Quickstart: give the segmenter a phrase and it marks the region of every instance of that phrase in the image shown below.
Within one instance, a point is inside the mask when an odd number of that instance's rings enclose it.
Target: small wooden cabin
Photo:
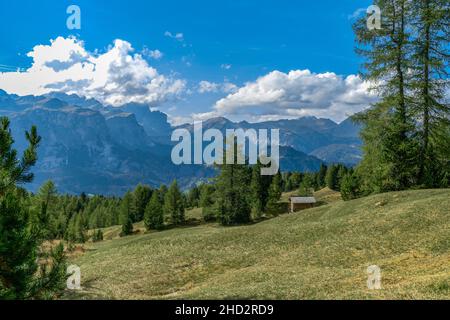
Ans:
[[[314,197],[291,197],[289,198],[290,202],[290,212],[292,213],[303,210],[307,209],[312,208],[314,207],[317,201]]]

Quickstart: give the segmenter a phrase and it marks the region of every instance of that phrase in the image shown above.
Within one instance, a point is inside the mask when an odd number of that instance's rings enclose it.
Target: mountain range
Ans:
[[[214,168],[198,165],[174,165],[171,160],[171,152],[173,145],[170,138],[174,129],[181,128],[192,130],[191,124],[174,127],[170,125],[166,114],[158,111],[152,111],[148,105],[133,103],[118,107],[105,106],[96,100],[62,93],[53,93],[42,96],[17,96],[0,90],[0,116],[8,116],[11,121],[11,130],[15,139],[15,147],[21,152],[26,146],[24,131],[35,125],[43,139],[38,151],[39,160],[34,169],[35,179],[28,187],[34,192],[45,180],[52,179],[62,193],[82,193],[120,195],[140,183],[156,186],[169,183],[175,178],[184,189],[212,177],[217,173]],[[220,116],[203,122],[203,129],[215,128],[224,131],[228,129],[280,129],[280,162],[282,171],[313,171],[318,169],[322,163],[343,163],[347,165],[356,165],[361,158],[359,133],[360,128],[349,119],[339,124],[327,119],[312,117],[256,123],[242,122],[236,123]]]

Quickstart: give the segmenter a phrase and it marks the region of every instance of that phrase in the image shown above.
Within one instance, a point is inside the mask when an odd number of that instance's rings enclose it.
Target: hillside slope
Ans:
[[[210,298],[289,299],[433,299],[450,298],[450,189],[397,192],[377,195],[349,202],[341,201],[295,214],[282,216],[255,225],[225,228],[214,225],[177,229],[102,242],[91,246],[84,255],[75,258],[73,262],[81,266],[83,292],[74,298],[155,299],[177,299],[181,298],[204,299]],[[374,291],[367,290],[367,267],[374,264],[382,269],[382,290]]]

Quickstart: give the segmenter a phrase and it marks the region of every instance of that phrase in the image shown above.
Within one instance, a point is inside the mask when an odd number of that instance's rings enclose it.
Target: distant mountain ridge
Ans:
[[[152,111],[149,106],[135,103],[119,107],[103,106],[99,101],[61,93],[53,93],[43,96],[24,96],[10,95],[0,89],[0,116],[8,116],[11,120],[11,127],[17,149],[22,150],[27,146],[23,132],[35,124],[43,140],[38,152],[39,160],[34,170],[36,177],[30,189],[35,190],[46,180],[50,179],[54,180],[60,191],[70,193],[121,194],[141,183],[157,186],[169,183],[176,178],[184,189],[201,181],[205,181],[216,174],[216,169],[200,165],[189,165],[175,166],[171,160],[171,152],[173,144],[170,140],[172,131],[177,128],[193,129],[189,124],[172,128],[168,122],[166,114],[158,111]],[[214,128],[221,130],[242,128],[243,129],[280,129],[281,142],[280,155],[281,168],[285,171],[313,171],[318,169],[323,162],[340,162],[342,158],[350,164],[355,164],[357,159],[351,154],[360,152],[357,146],[361,143],[354,133],[360,131],[347,122],[339,125],[330,120],[310,117],[293,120],[284,120],[250,124],[246,122],[234,123],[225,118],[216,118],[205,121],[203,125],[205,129]]]

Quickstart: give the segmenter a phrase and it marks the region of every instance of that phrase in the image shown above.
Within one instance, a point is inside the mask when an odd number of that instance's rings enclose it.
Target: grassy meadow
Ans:
[[[80,299],[197,299],[450,299],[450,189],[396,192],[376,195],[347,202],[341,201],[336,193],[325,189],[316,194],[321,206],[293,214],[287,214],[255,224],[235,227],[222,227],[216,224],[199,224],[158,232],[145,233],[142,223],[135,225],[136,235],[119,238],[120,226],[104,229],[105,242],[85,244],[84,253],[74,255],[70,262],[81,266],[83,291],[64,297]],[[378,265],[382,271],[382,290],[368,290],[366,268],[371,265]],[[187,218],[192,220],[201,219],[201,209],[195,209],[187,213]]]

